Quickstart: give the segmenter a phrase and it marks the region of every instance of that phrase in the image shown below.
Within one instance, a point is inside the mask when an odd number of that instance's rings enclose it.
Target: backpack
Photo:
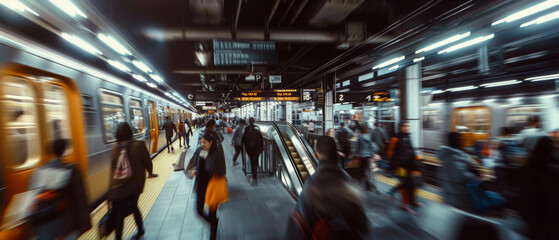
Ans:
[[[127,147],[119,147],[120,151],[120,153],[116,163],[116,167],[115,167],[112,179],[112,187],[117,187],[123,184],[124,183],[133,176],[133,172],[132,167],[130,163],[127,151]]]

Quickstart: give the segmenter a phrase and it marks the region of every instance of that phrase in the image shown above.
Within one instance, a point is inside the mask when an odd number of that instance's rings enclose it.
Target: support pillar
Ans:
[[[421,90],[422,86],[421,81],[421,62],[405,68],[405,75],[400,78],[399,84],[401,100],[400,103],[400,116],[401,121],[408,121],[410,124],[411,140],[415,148],[419,148],[423,146],[422,138],[421,115],[421,101],[422,103]]]
[[[292,123],[292,104],[293,106],[292,102],[285,102],[286,105],[285,110],[285,116],[286,122],[290,123],[291,125]]]
[[[334,80],[335,76],[331,76],[333,77],[328,77],[324,80],[323,81],[322,86],[324,93],[323,116],[323,135],[325,135],[329,128],[334,128],[334,111],[333,107],[334,101]]]

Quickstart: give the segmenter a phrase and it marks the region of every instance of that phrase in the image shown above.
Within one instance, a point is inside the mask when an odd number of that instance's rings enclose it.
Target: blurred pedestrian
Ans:
[[[353,167],[357,167],[359,170],[355,173],[353,177],[359,182],[364,183],[366,191],[376,190],[376,186],[370,183],[369,179],[370,169],[370,160],[375,157],[378,150],[378,146],[373,142],[372,135],[369,131],[367,123],[362,123],[359,127],[360,133],[354,148],[352,151],[353,153],[353,157],[351,161],[353,162]]]
[[[167,146],[168,154],[171,150],[174,151],[172,144],[173,130],[176,134],[177,133],[177,129],[175,125],[169,118],[170,117],[166,117],[166,120],[163,125],[163,129],[165,130],[165,134],[167,143]]]
[[[373,140],[379,148],[378,155],[380,155],[382,159],[386,159],[386,151],[388,140],[389,142],[388,136],[383,128],[380,127],[378,122],[375,122],[374,126],[376,127],[371,131],[372,137],[373,135]]]
[[[133,212],[138,232],[135,236],[136,239],[141,237],[145,232],[143,225],[141,213],[137,205],[139,197],[143,190],[146,176],[144,172],[148,171],[148,177],[157,177],[158,175],[153,173],[153,166],[151,160],[150,155],[144,142],[133,139],[133,134],[129,124],[124,121],[117,126],[116,137],[117,142],[113,149],[111,155],[111,173],[110,188],[107,194],[107,198],[112,204],[112,211],[114,211],[116,222],[116,240],[122,239],[123,222],[126,216]]]
[[[534,149],[540,137],[547,135],[545,131],[541,127],[540,119],[537,115],[535,116],[530,116],[529,119],[528,125],[518,134],[518,138],[519,144],[525,148],[529,155]]]
[[[341,121],[340,125],[335,134],[336,135],[335,139],[336,139],[339,146],[339,151],[343,154],[342,159],[343,157],[342,166],[346,167],[345,166],[345,164],[351,154],[351,144],[350,139],[353,138],[353,132],[349,129],[346,127],[346,123]]]
[[[251,167],[251,171],[253,179],[252,185],[258,185],[257,175],[258,163],[259,156],[262,152],[264,148],[263,140],[261,132],[259,127],[255,125],[255,119],[251,117],[249,120],[249,126],[246,127],[242,138],[242,143],[245,148],[250,160]]]
[[[326,136],[322,136],[318,139],[316,148],[320,161],[316,172],[306,180],[301,194],[288,222],[285,239],[293,240],[314,239],[334,239],[368,239],[369,222],[365,212],[362,199],[358,188],[340,166],[335,142],[333,138]]]
[[[245,119],[241,119],[238,127],[236,128],[232,138],[232,144],[235,148],[235,153],[233,157],[233,166],[234,166],[238,165],[237,160],[238,156],[242,153],[242,139],[246,123]],[[242,158],[243,160],[245,157],[243,153]]]

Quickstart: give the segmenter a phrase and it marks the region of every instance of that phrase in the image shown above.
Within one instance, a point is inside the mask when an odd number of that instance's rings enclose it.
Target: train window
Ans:
[[[101,92],[100,96],[101,102],[101,106],[103,122],[104,130],[104,137],[106,141],[111,142],[116,140],[115,135],[117,127],[120,122],[125,122],[125,115],[123,101],[121,96],[114,94],[106,92]]]
[[[144,132],[144,120],[141,101],[136,99],[131,99],[130,104],[130,111],[131,125],[134,134],[139,134]]]
[[[440,128],[441,119],[440,118],[440,111],[438,110],[423,110],[422,116],[423,128],[426,129],[431,129],[435,130]]]
[[[510,108],[506,110],[506,118],[505,122],[507,127],[507,134],[517,134],[528,125],[529,119],[532,116],[540,116],[540,120],[544,109],[540,106],[523,106],[521,107],[516,107]]]
[[[84,94],[82,94],[82,101],[84,114],[84,118],[86,122],[86,127],[91,128],[95,126],[95,119],[96,113],[95,109],[93,105],[93,100],[92,96]]]
[[[485,107],[466,107],[454,109],[453,114],[453,131],[463,132],[490,133],[491,123],[491,113],[489,109]]]
[[[32,84],[25,79],[13,77],[8,77],[0,80],[0,90],[1,92],[0,99],[4,125],[4,131],[6,135],[6,144],[5,149],[10,149],[10,156],[6,162],[8,167],[27,168],[35,165],[39,162],[41,153],[40,142],[40,138],[38,130],[38,112],[36,106],[36,96]]]
[[[171,110],[171,121],[175,122],[175,110],[173,107]]]
[[[158,117],[159,129],[162,130],[163,128],[163,124],[165,120],[165,108],[163,106],[159,106],[159,109],[157,115],[158,113]]]
[[[62,86],[52,84],[48,84],[44,89],[44,100],[46,116],[46,120],[49,132],[48,135],[48,143],[53,142],[57,139],[67,139],[67,148],[65,155],[71,152],[72,148],[71,139],[71,127],[69,119],[69,113],[68,98],[66,92]]]

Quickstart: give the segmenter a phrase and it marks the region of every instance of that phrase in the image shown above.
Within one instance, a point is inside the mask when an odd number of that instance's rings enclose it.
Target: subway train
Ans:
[[[63,158],[64,162],[75,163],[80,170],[85,184],[89,206],[93,209],[102,201],[109,187],[110,154],[115,141],[114,133],[119,122],[129,122],[134,130],[134,139],[143,140],[153,157],[166,146],[166,142],[161,128],[166,116],[176,123],[187,119],[192,120],[194,113],[181,106],[113,76],[79,62],[45,47],[14,35],[0,30],[0,110],[2,118],[0,122],[0,198],[3,212],[12,197],[16,194],[26,191],[32,171],[54,158],[50,144],[56,139],[66,139],[69,144]]]

